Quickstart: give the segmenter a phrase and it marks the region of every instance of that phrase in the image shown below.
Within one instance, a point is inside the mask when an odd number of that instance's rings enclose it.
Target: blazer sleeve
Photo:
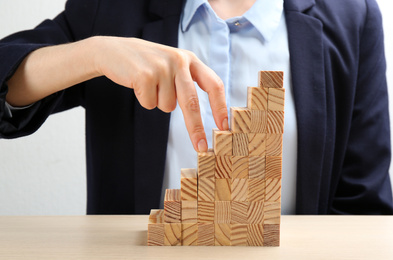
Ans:
[[[332,204],[331,213],[340,214],[393,214],[391,183],[389,175],[389,169],[391,156],[390,137],[389,110],[386,77],[386,66],[384,50],[384,43],[381,14],[375,0],[366,0],[367,10],[360,42],[359,65],[351,125],[346,152],[342,168],[342,172]]]
[[[57,112],[83,104],[83,84],[71,87],[66,90],[56,93],[37,102],[29,108],[14,112],[11,118],[6,110],[5,99],[8,89],[6,82],[11,77],[25,57],[34,50],[47,46],[62,44],[79,40],[90,36],[93,27],[95,15],[98,7],[98,0],[69,0],[64,11],[52,20],[45,20],[34,29],[16,33],[5,38],[0,41],[0,138],[14,138],[30,134],[37,130],[51,113]]]

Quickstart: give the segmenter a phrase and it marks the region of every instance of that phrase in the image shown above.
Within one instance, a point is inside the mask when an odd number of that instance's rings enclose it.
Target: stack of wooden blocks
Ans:
[[[259,76],[259,87],[248,87],[247,108],[231,107],[230,131],[221,131],[213,128],[213,149],[205,153],[198,153],[198,169],[181,169],[181,190],[166,189],[164,204],[164,210],[151,210],[148,227],[148,245],[167,246],[185,245],[226,246],[279,246],[280,236],[282,158],[282,138],[284,126],[284,104],[285,90],[283,86],[283,73],[276,71],[260,71]]]

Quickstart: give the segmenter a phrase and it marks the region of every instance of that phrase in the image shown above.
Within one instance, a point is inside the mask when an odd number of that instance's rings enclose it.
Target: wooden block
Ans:
[[[282,175],[282,157],[278,156],[267,156],[266,159],[266,179],[281,179]]]
[[[248,172],[249,164],[249,160],[248,156],[232,156],[232,173],[231,178],[234,179],[247,179],[249,174]]]
[[[179,201],[164,201],[164,222],[167,223],[180,223],[181,221],[181,202]]]
[[[280,224],[281,210],[281,203],[279,202],[266,202],[265,200],[264,205],[264,219],[263,224]]]
[[[214,224],[200,223],[198,223],[198,234],[197,242],[198,246],[214,246],[215,244],[215,230],[214,232],[215,227]]]
[[[150,246],[164,246],[164,236],[165,238],[164,225],[166,224],[160,223],[151,223],[149,224],[148,225],[148,236],[147,245]]]
[[[164,230],[165,234],[164,239],[164,245],[167,246],[181,246],[182,238],[181,239],[182,230],[181,223],[171,223],[167,224],[164,224]]]
[[[181,201],[181,222],[184,223],[197,223],[198,218],[197,209],[198,204],[197,201]]]
[[[180,194],[180,190],[178,189],[167,189],[165,194],[164,207],[164,222],[167,223],[180,223],[181,221],[181,209]]]
[[[259,87],[276,88],[283,88],[283,72],[281,71],[260,71],[258,75],[259,83]]]
[[[265,199],[265,179],[248,179],[248,201],[264,201]]]
[[[264,246],[279,246],[280,244],[280,225],[276,224],[265,224],[264,226],[263,224],[264,233],[263,237],[264,241]]]
[[[281,179],[266,179],[265,194],[265,201],[274,202],[281,202]]]
[[[181,194],[180,189],[166,189],[165,196],[164,200],[167,201],[180,201],[181,199]]]
[[[182,224],[182,245],[185,246],[195,246],[197,245],[198,235],[198,224],[196,223],[188,223],[186,224]]]
[[[252,179],[257,179],[255,178],[261,179],[265,178],[266,168],[266,161],[265,157],[261,157],[251,156],[249,158],[249,178]]]
[[[208,201],[198,201],[198,223],[214,223],[215,211],[215,203],[213,200],[212,202]]]
[[[215,246],[230,246],[231,244],[231,228],[230,224],[226,224],[222,223],[221,224],[217,223],[215,225]]]
[[[231,177],[232,171],[232,156],[216,156],[215,176],[215,178],[222,179],[226,179]]]
[[[284,111],[268,111],[267,114],[267,133],[283,133],[284,131]]]
[[[246,224],[231,224],[231,246],[247,246],[247,229],[248,225]]]
[[[230,224],[231,222],[231,202],[229,201],[215,201],[215,214],[214,223],[225,223]]]
[[[250,132],[253,133],[266,133],[267,131],[267,111],[257,110],[251,110],[251,119]]]
[[[215,197],[215,179],[213,178],[199,178],[198,181],[198,200],[201,201],[214,201]]]
[[[247,133],[234,133],[233,136],[233,156],[248,156],[249,154],[248,148],[249,144],[248,135]]]
[[[247,107],[252,110],[267,110],[267,106],[268,102],[267,103],[268,92],[268,88],[252,87],[248,87],[247,90]]]
[[[210,151],[206,152],[202,152],[198,153],[198,178],[214,178],[215,168],[215,161],[216,163],[215,155],[213,151]]]
[[[278,111],[284,111],[285,95],[285,89],[283,88],[269,88],[268,101],[268,110],[273,111],[271,110]]]
[[[232,179],[231,192],[231,201],[247,201],[248,195],[248,180],[246,179]]]
[[[266,149],[266,156],[282,156],[283,135],[281,134],[267,134]]]
[[[182,170],[181,168],[181,200],[197,201],[197,186],[198,185],[197,178],[197,170],[195,169],[187,169],[183,168]]]
[[[216,156],[226,156],[224,155],[231,156],[232,154],[232,133],[229,131],[221,131],[217,129],[213,129],[213,146],[214,152]]]
[[[249,202],[248,213],[248,223],[251,224],[263,224],[264,216],[264,202],[262,201],[252,201],[254,202]]]
[[[151,209],[149,217],[149,224],[160,223],[164,223],[164,210],[162,209]]]
[[[215,200],[218,201],[230,201],[231,199],[231,179],[216,179],[215,182]]]
[[[230,110],[230,114],[231,118],[230,123],[230,130],[234,133],[249,133],[250,131],[251,117],[251,111],[247,108],[235,107],[231,107]]]
[[[232,201],[231,204],[231,224],[247,224],[248,222],[248,212],[249,202],[244,202]]]
[[[264,157],[266,154],[266,134],[262,133],[250,133],[249,136],[248,141],[249,139],[249,148],[248,146],[249,152],[249,156],[255,156]]]
[[[264,240],[264,225],[262,224],[250,224],[248,225],[247,234],[247,245],[250,246],[263,246],[265,245]]]

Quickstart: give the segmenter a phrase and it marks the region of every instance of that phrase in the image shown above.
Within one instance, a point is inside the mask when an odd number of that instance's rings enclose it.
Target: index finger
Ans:
[[[197,82],[199,87],[208,94],[210,104],[215,122],[217,126],[220,130],[229,130],[228,121],[228,113],[225,96],[225,90],[224,85],[222,81],[214,71],[204,64],[196,57],[191,62],[190,66],[190,70],[193,80]]]

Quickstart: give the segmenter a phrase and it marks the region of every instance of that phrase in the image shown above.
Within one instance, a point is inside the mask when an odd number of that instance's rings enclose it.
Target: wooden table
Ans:
[[[393,216],[283,216],[281,227],[281,246],[276,248],[260,247],[146,247],[147,229],[147,216],[27,216],[23,217],[5,216],[0,216],[0,259],[240,259],[244,260],[255,259],[393,259]]]

